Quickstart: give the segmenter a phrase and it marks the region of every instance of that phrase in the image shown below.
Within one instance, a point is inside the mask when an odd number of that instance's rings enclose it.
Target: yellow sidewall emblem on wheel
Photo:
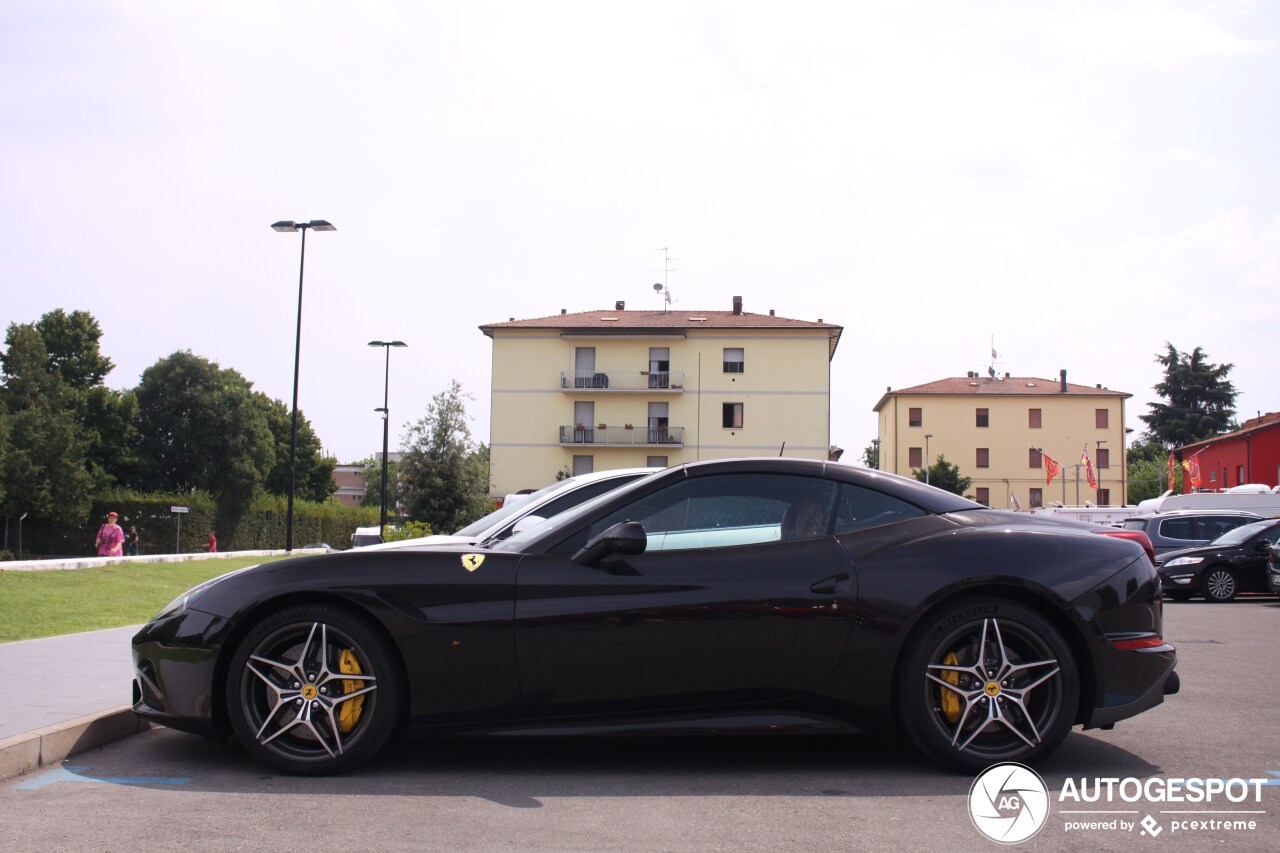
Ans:
[[[988,697],[995,697],[999,695],[1001,691],[1001,688],[999,683],[995,681],[988,681],[985,685],[985,691]]]
[[[485,559],[485,555],[481,554],[467,554],[462,556],[462,563],[464,568],[469,572],[473,572],[479,568]]]
[[[312,684],[306,684],[302,689],[301,694],[302,698],[309,701],[315,699],[318,693],[316,686]]]

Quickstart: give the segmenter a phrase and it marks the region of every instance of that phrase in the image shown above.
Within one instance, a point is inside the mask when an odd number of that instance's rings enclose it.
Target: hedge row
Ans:
[[[286,547],[287,498],[267,495],[254,500],[248,509],[235,516],[219,513],[215,499],[204,493],[173,495],[115,492],[94,501],[89,520],[56,527],[31,518],[24,529],[23,557],[93,555],[96,532],[110,510],[118,513],[118,522],[127,533],[131,525],[138,528],[142,554],[187,553],[205,550],[210,531],[216,532],[219,551],[273,549]],[[334,501],[320,503],[299,501],[295,502],[293,544],[296,549],[312,543],[325,543],[337,548],[349,548],[351,535],[357,526],[377,526],[378,509],[343,506]],[[170,510],[177,505],[188,509],[178,514]]]

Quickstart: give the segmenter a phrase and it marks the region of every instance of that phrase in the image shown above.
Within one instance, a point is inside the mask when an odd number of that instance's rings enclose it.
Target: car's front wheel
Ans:
[[[1079,699],[1079,675],[1073,655],[1059,630],[1033,609],[1005,599],[980,599],[956,603],[928,617],[906,647],[895,694],[898,718],[913,743],[931,759],[973,773],[997,762],[1012,761],[1032,764],[1059,746],[1071,727]]]
[[[1205,571],[1202,580],[1202,593],[1205,599],[1212,602],[1226,602],[1232,600],[1238,592],[1238,584],[1234,572],[1226,566],[1213,566]]]
[[[235,734],[252,755],[288,773],[314,775],[349,769],[371,758],[393,733],[400,715],[402,683],[393,646],[375,624],[360,614],[333,605],[305,605],[284,609],[262,620],[245,636],[232,659],[226,682],[227,709]]]

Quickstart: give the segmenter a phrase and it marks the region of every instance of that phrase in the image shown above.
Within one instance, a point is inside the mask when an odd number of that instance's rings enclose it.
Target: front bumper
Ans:
[[[134,674],[132,690],[134,712],[146,720],[173,728],[206,736],[220,735],[221,716],[217,664],[221,641],[230,626],[225,619],[189,609],[181,613],[149,623],[133,639]]]

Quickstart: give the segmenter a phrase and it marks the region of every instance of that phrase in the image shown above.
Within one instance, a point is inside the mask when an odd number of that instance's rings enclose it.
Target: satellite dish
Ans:
[[[660,293],[663,289],[663,285],[660,283],[655,283],[653,286],[654,291]]]

